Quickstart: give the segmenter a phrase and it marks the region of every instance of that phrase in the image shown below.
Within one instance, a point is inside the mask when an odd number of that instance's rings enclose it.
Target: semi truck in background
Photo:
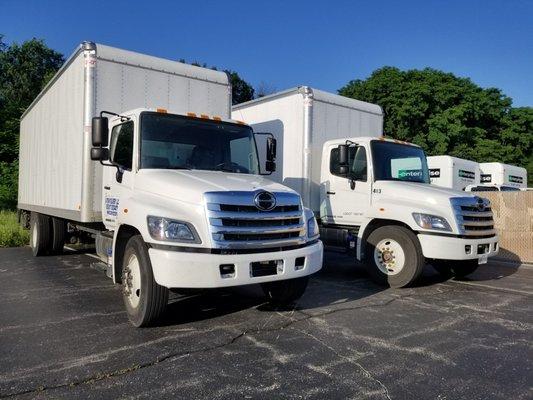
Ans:
[[[451,156],[443,155],[437,156],[428,156],[427,160],[429,171],[431,184],[460,191],[464,191],[468,185],[479,183],[480,179],[480,168],[479,163],[472,161]]]
[[[88,238],[95,241],[97,254],[108,276],[122,285],[125,307],[133,326],[153,324],[165,309],[170,288],[211,288],[259,283],[272,303],[289,303],[301,296],[306,288],[308,276],[321,268],[323,250],[313,212],[304,208],[300,195],[290,188],[261,177],[254,133],[249,126],[230,120],[231,86],[225,73],[84,41],[24,113],[21,119],[20,146],[20,168],[18,206],[23,224],[30,228],[31,248],[35,256],[62,252],[66,239]],[[275,139],[269,138],[265,161],[267,173],[275,169]]]
[[[378,282],[394,287],[402,287],[412,284],[422,272],[427,260],[440,272],[446,275],[466,276],[498,252],[498,240],[489,201],[473,195],[431,185],[425,153],[422,148],[415,145],[383,137],[383,112],[379,106],[302,86],[234,106],[231,117],[250,124],[256,132],[270,132],[277,140],[279,150],[277,170],[271,176],[275,181],[285,184],[301,194],[305,206],[311,208],[317,217],[322,241],[327,245],[342,246],[353,252],[357,260],[364,261],[371,276]]]

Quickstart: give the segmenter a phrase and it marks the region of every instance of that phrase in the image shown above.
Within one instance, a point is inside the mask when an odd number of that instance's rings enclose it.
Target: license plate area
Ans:
[[[259,261],[250,263],[250,277],[260,277],[276,275],[283,272],[283,260],[269,260],[267,261]]]

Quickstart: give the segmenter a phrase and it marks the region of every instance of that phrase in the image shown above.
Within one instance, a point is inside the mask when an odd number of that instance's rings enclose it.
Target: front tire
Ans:
[[[261,284],[264,293],[270,304],[277,306],[283,306],[292,304],[304,294],[308,283],[308,276],[304,277],[280,281],[269,282]]]
[[[168,288],[158,285],[154,279],[150,260],[147,247],[140,235],[137,235],[130,238],[126,245],[123,259],[122,274],[123,297],[129,320],[134,326],[139,327],[147,326],[153,324],[163,313],[167,305],[169,292]]]
[[[420,275],[425,265],[425,260],[418,240],[415,234],[408,229],[401,226],[384,226],[372,231],[367,240],[365,255],[365,263],[368,271],[373,280],[379,284],[389,286],[393,288],[399,288],[408,286],[415,282]]]
[[[45,255],[49,250],[51,240],[50,217],[46,215],[34,212],[31,212],[30,223],[30,245],[34,257]]]

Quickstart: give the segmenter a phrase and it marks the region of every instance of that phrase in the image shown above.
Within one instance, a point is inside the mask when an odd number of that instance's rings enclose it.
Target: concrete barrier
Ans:
[[[522,191],[520,192],[490,192],[476,193],[478,196],[488,198],[491,202],[492,210],[494,214],[495,225],[500,237],[500,250],[499,257],[529,263],[533,262],[533,191]]]

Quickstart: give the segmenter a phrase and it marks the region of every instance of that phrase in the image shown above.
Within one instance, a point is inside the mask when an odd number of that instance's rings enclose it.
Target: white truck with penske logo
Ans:
[[[233,106],[232,118],[245,121],[258,131],[273,133],[280,151],[277,169],[272,178],[294,189],[302,195],[304,206],[311,208],[319,219],[321,239],[325,244],[341,246],[351,249],[358,260],[364,260],[370,274],[376,281],[395,287],[402,287],[413,283],[421,273],[427,259],[438,270],[447,275],[463,276],[472,272],[490,256],[498,253],[498,240],[489,201],[466,193],[431,185],[425,153],[419,146],[382,137],[383,113],[379,106],[303,86]]]
[[[300,195],[290,188],[261,177],[255,136],[250,126],[230,120],[231,86],[225,73],[100,45],[85,41],[42,91],[22,116],[20,140],[20,168],[18,204],[22,221],[31,231],[31,248],[35,256],[61,252],[66,240],[73,242],[81,238],[94,239],[101,266],[116,283],[121,283],[128,317],[136,327],[154,323],[165,309],[170,288],[214,288],[260,283],[269,301],[282,304],[294,301],[304,293],[309,275],[321,269],[323,252],[316,221],[311,210],[304,208]],[[276,141],[269,137],[264,171],[268,174],[275,169]]]

